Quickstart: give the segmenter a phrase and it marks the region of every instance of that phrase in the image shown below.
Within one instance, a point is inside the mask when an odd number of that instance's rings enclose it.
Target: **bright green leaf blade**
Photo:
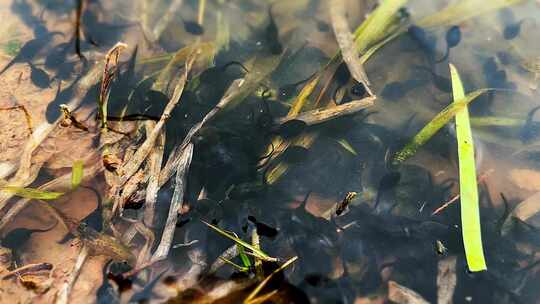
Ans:
[[[269,256],[261,250],[256,248],[250,244],[236,237],[232,234],[225,231],[216,226],[211,224],[204,221],[201,221],[205,224],[220,234],[232,240],[239,245],[249,249],[261,259],[263,260],[270,261],[277,261],[277,259]]]
[[[454,102],[448,106],[439,113],[418,133],[412,139],[405,147],[395,154],[393,161],[394,164],[399,164],[415,154],[418,149],[424,144],[439,130],[452,119],[452,118],[458,111],[466,106],[476,98],[482,94],[493,89],[479,89]]]
[[[71,190],[76,190],[74,189],[78,188],[82,181],[83,175],[83,161],[81,160],[75,160],[73,164],[72,170],[71,183]]]
[[[62,192],[45,191],[37,189],[9,186],[5,186],[0,188],[0,192],[1,191],[9,192],[21,197],[30,199],[49,200],[53,200],[57,199],[65,194]]]
[[[407,2],[407,0],[386,0],[381,2],[378,6],[357,29],[354,34],[355,41],[359,52],[362,53],[370,46],[382,39],[388,34],[389,28],[397,21],[396,14],[400,8],[404,6]]]
[[[347,151],[356,156],[359,154],[356,151],[350,144],[347,140],[342,138],[342,139],[337,140],[337,143]]]
[[[484,256],[482,244],[477,184],[476,169],[474,155],[474,146],[470,124],[468,108],[466,106],[457,111],[455,116],[456,122],[456,134],[458,145],[459,169],[460,193],[460,198],[462,229],[462,233],[467,263],[470,271],[481,271],[487,269]],[[465,97],[463,86],[456,68],[450,63],[450,68],[453,92],[454,104]]]
[[[219,257],[218,258],[222,260],[226,263],[236,268],[240,271],[242,272],[246,272],[249,271],[249,267],[244,267],[237,264],[221,256]]]
[[[251,263],[248,257],[245,252],[244,247],[237,245],[239,255],[242,262],[243,266],[247,268],[251,267]]]

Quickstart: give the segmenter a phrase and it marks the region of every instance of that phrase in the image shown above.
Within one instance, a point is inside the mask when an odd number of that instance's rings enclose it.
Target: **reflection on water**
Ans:
[[[83,1],[78,31],[75,26],[77,2],[13,0],[0,2],[4,30],[0,30],[2,98],[0,105],[4,126],[0,131],[0,185],[37,188],[65,193],[59,199],[22,202],[18,196],[2,194],[0,273],[5,277],[6,299],[52,301],[68,280],[82,247],[90,250],[71,292],[70,300],[109,303],[157,301],[188,302],[242,302],[262,279],[295,255],[299,259],[273,278],[257,295],[267,294],[271,303],[382,303],[394,299],[394,293],[404,286],[431,303],[538,303],[538,276],[540,165],[540,130],[538,77],[540,70],[538,33],[540,5],[534,1],[505,1],[519,3],[441,26],[421,26],[419,19],[442,10],[448,1],[410,0],[396,15],[404,31],[373,54],[364,66],[376,98],[374,105],[351,114],[315,123],[292,118],[281,124],[275,121],[293,113],[345,105],[367,96],[369,91],[351,75],[347,65],[332,59],[338,50],[327,1],[207,1],[197,0]],[[395,169],[389,158],[453,99],[448,62],[458,67],[467,93],[479,88],[496,88],[470,104],[479,183],[483,245],[489,270],[478,273],[468,273],[461,236],[459,200],[439,208],[459,194],[456,143],[453,122],[442,129],[408,161]],[[189,139],[195,147],[185,182],[185,194],[178,210],[168,211],[172,200],[177,199],[180,174],[162,178],[164,171],[181,167],[169,162],[184,153],[177,151],[190,129],[214,108],[239,77],[254,88],[223,109]],[[122,184],[121,168],[143,149],[184,73],[184,65],[197,43],[202,47],[178,104],[132,178]],[[126,43],[107,98],[108,129],[104,130],[96,118],[103,64],[108,50],[120,41]],[[207,226],[203,220],[251,244],[257,234],[262,251],[279,262],[262,262]],[[376,1],[347,1],[348,25],[355,29],[377,5]],[[71,168],[75,160],[85,161],[82,186],[70,189]],[[154,258],[167,234],[165,224],[172,220],[174,228],[164,261]],[[335,208],[352,191],[358,195],[336,214]],[[34,263],[42,268],[15,274],[9,271]]]

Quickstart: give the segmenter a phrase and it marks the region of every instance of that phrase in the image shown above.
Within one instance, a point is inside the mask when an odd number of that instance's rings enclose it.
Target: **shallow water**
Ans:
[[[330,62],[338,50],[326,1],[309,0],[268,3],[264,1],[83,1],[80,36],[81,58],[76,54],[75,3],[59,1],[0,0],[0,15],[5,23],[0,33],[1,67],[11,64],[0,76],[3,86],[0,105],[4,125],[0,130],[0,185],[37,188],[56,180],[46,190],[66,193],[56,200],[22,202],[3,188],[0,230],[3,246],[12,249],[12,259],[1,260],[0,276],[21,266],[49,262],[54,269],[3,279],[0,301],[16,300],[48,303],[57,298],[83,247],[91,250],[69,296],[70,302],[126,303],[133,302],[211,303],[242,302],[262,278],[295,255],[299,259],[273,278],[259,295],[278,290],[268,301],[275,303],[384,303],[395,299],[396,283],[412,290],[431,303],[538,303],[538,247],[540,172],[539,160],[540,114],[535,115],[538,97],[540,4],[529,0],[455,23],[427,28],[413,27],[376,51],[364,66],[376,98],[373,105],[357,113],[310,126],[294,121],[281,125],[274,122],[287,114],[302,89],[320,77],[303,111],[346,103],[368,96],[346,67]],[[191,128],[217,104],[236,78],[261,78],[245,98],[224,108],[190,139],[195,147],[170,249],[162,262],[149,259],[160,243],[176,184],[183,177],[173,176],[157,192],[154,221],[148,222],[147,185],[152,182],[151,163],[146,159],[133,179],[114,191],[122,176],[114,168],[114,158],[104,170],[103,155],[115,155],[121,168],[140,147],[163,112],[183,72],[190,45],[204,45],[183,93],[157,141],[163,148],[162,169]],[[488,270],[477,273],[468,272],[461,237],[459,200],[436,214],[431,214],[459,192],[457,148],[453,121],[443,128],[402,165],[394,167],[388,159],[452,100],[448,62],[457,66],[467,93],[480,88],[498,88],[474,100],[469,107],[474,140],[481,210],[482,237]],[[201,222],[208,221],[250,243],[254,231],[258,232],[262,250],[279,263],[265,263],[260,276],[252,267],[245,273],[226,263],[214,272],[212,266],[233,243]],[[101,74],[107,51],[119,41],[126,43],[108,99],[109,131],[100,130],[96,108],[101,78],[84,76]],[[401,12],[405,28],[449,5],[446,1],[410,0]],[[347,1],[348,23],[353,31],[374,8],[376,1]],[[77,226],[81,221],[101,234],[66,235],[70,227],[57,223],[59,213]],[[84,176],[81,186],[70,188],[71,168],[76,160],[84,160]],[[122,212],[110,218],[113,202],[131,186],[137,190],[121,200]],[[358,194],[338,216],[332,208],[351,191]],[[49,132],[29,156],[27,143],[42,132]],[[67,124],[59,107],[66,103],[74,115]],[[280,140],[293,143],[280,155]],[[246,263],[236,256],[233,263]]]

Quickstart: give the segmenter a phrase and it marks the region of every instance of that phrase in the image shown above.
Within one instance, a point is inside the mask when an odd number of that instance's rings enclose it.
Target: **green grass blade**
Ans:
[[[417,22],[417,25],[426,28],[440,26],[447,26],[460,23],[471,18],[478,16],[485,13],[506,7],[525,1],[523,0],[492,0],[488,1],[482,0],[462,0],[460,1],[454,2],[438,12],[423,18]]]
[[[480,271],[487,270],[482,245],[477,183],[476,170],[474,155],[474,146],[470,124],[469,115],[467,106],[460,109],[455,115],[456,125],[456,134],[458,145],[459,169],[460,197],[462,229],[462,233],[467,263],[470,271]],[[450,68],[453,92],[454,103],[458,102],[466,96],[457,70],[451,63]]]
[[[79,186],[82,181],[84,169],[83,171],[83,161],[81,160],[75,160],[73,164],[72,170],[71,183],[71,190],[74,190],[79,187]]]
[[[241,266],[225,258],[220,256],[221,257],[217,257],[226,263],[236,268],[240,271],[242,272],[246,272],[249,271],[249,267],[247,267]]]
[[[397,21],[396,15],[397,11],[407,3],[407,0],[386,0],[381,2],[378,6],[357,29],[354,33],[357,50],[362,53],[369,47],[378,41],[384,38],[388,33],[389,28]]]
[[[260,291],[264,288],[274,275],[282,271],[297,260],[298,258],[299,257],[295,256],[294,257],[290,259],[282,265],[277,269],[275,270],[258,285],[248,296],[244,301],[244,303],[248,303],[255,298]]]
[[[248,268],[252,266],[250,261],[248,257],[245,252],[244,247],[237,245],[239,255],[241,260],[244,267]]]
[[[352,154],[352,155],[357,156],[358,156],[358,154],[354,148],[352,146],[346,139],[342,138],[335,141],[344,149]]]
[[[232,240],[239,245],[244,247],[250,250],[258,257],[263,260],[275,262],[277,259],[269,256],[261,250],[256,248],[250,244],[244,241],[232,234],[223,230],[216,226],[204,221],[201,221],[205,224],[220,234]]]
[[[11,186],[0,187],[0,191],[9,192],[21,197],[30,199],[47,200],[54,200],[60,197],[65,194],[62,192],[58,192],[39,190],[40,189],[27,188]]]
[[[457,112],[465,107],[476,98],[482,94],[493,89],[480,89],[470,93],[449,105],[439,113],[418,133],[414,137],[407,145],[394,155],[393,162],[396,165],[404,161],[415,154],[418,149],[424,144],[439,130],[452,119]]]

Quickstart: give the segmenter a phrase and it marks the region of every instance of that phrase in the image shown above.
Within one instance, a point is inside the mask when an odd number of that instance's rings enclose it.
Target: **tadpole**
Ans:
[[[291,84],[287,84],[282,86],[278,88],[278,95],[280,100],[287,100],[292,97],[295,93],[297,89],[298,86],[303,84],[313,78],[313,76],[317,73],[314,73],[307,78]]]
[[[31,72],[30,77],[33,84],[38,87],[43,89],[51,87],[50,86],[50,78],[48,74],[42,69],[38,68],[31,63],[30,62],[28,63],[31,69]]]
[[[269,23],[266,28],[265,33],[265,39],[268,45],[271,54],[275,55],[279,55],[283,52],[283,48],[279,40],[279,31],[274,19],[272,11],[272,5],[268,6]]]

